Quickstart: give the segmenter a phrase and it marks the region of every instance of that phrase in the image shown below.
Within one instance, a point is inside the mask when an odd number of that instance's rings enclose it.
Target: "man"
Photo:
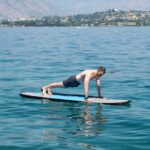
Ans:
[[[86,70],[76,75],[73,75],[71,76],[66,80],[59,82],[52,83],[46,86],[45,85],[42,89],[43,93],[44,96],[47,92],[50,96],[52,94],[51,91],[52,88],[61,87],[66,87],[64,88],[71,87],[78,87],[83,81],[84,83],[84,88],[85,100],[89,99],[88,98],[88,93],[89,81],[95,79],[97,84],[97,86],[98,96],[101,97],[100,83],[100,79],[99,79],[102,75],[106,73],[106,71],[105,67],[101,66],[97,69],[93,70]]]

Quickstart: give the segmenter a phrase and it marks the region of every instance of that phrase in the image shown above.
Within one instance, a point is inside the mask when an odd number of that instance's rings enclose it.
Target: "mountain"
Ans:
[[[105,11],[109,9],[115,9],[115,8],[119,10],[150,10],[150,0],[47,0],[45,1],[49,2],[54,5],[58,8],[65,11],[68,14],[84,14],[96,12],[103,11]]]
[[[24,18],[35,17],[48,16],[57,15],[62,16],[66,15],[79,14],[84,14],[97,12],[101,11],[105,11],[109,9],[113,9],[115,8],[119,10],[150,10],[150,1],[148,0],[0,0],[0,19],[9,19]]]
[[[55,7],[49,3],[48,3],[44,0],[0,0],[0,19],[12,19],[21,18],[38,17],[45,16],[56,15],[60,15],[63,13]]]
[[[70,9],[67,11],[73,14],[77,14],[82,13],[80,14],[87,13],[92,13],[98,11],[98,12],[101,11],[105,11],[109,9],[113,9],[115,8],[119,10],[150,10],[150,1],[148,0],[108,0],[110,1],[102,0],[80,0],[80,2],[77,0],[75,0],[73,5],[71,5]]]

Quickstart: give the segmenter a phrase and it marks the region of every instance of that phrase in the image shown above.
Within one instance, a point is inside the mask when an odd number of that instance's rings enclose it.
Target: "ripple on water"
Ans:
[[[118,150],[123,149],[141,149],[148,150],[150,146],[149,141],[150,129],[149,96],[149,39],[150,33],[147,27],[120,27],[114,28],[115,27],[101,28],[11,28],[1,28],[0,31],[0,96],[0,119],[1,123],[0,130],[0,149],[58,149],[85,149],[89,150],[110,149]],[[23,91],[30,91],[39,92],[42,86],[50,82],[63,80],[72,74],[76,74],[84,69],[95,68],[100,65],[104,65],[107,69],[106,75],[101,79],[102,87],[102,96],[117,99],[128,99],[132,100],[132,104],[125,106],[100,106],[96,104],[73,103],[55,102],[44,100],[36,100],[20,97],[18,94]],[[63,93],[83,93],[83,84],[79,88],[57,89],[55,91]],[[89,87],[91,96],[96,94],[95,82],[91,82]]]

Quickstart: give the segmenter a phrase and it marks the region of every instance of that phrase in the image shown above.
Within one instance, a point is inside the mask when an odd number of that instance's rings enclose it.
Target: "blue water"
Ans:
[[[150,150],[150,27],[116,27],[84,28],[32,28],[13,28],[0,28],[0,150],[19,149],[52,149],[60,150],[64,149],[73,150],[126,150],[132,149],[139,150]],[[125,106],[114,106],[93,104],[62,102],[53,102],[45,100],[37,100],[20,97],[19,93],[25,91],[36,92],[40,92],[40,88],[50,82],[65,80],[69,75],[76,74],[85,69],[96,68],[103,64],[107,69],[107,73],[101,78],[102,90],[102,95],[108,98],[132,100],[132,104]],[[80,87],[63,89],[63,88],[52,90],[56,92],[83,94],[83,84]],[[91,96],[97,94],[94,80],[92,81],[89,88]]]

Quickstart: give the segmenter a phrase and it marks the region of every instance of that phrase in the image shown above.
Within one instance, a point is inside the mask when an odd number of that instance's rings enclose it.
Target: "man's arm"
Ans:
[[[96,81],[97,85],[98,97],[101,97],[101,90],[100,83],[100,79],[97,79]]]
[[[89,85],[90,77],[89,75],[86,75],[84,81],[84,89],[85,99],[88,99],[88,89]]]

